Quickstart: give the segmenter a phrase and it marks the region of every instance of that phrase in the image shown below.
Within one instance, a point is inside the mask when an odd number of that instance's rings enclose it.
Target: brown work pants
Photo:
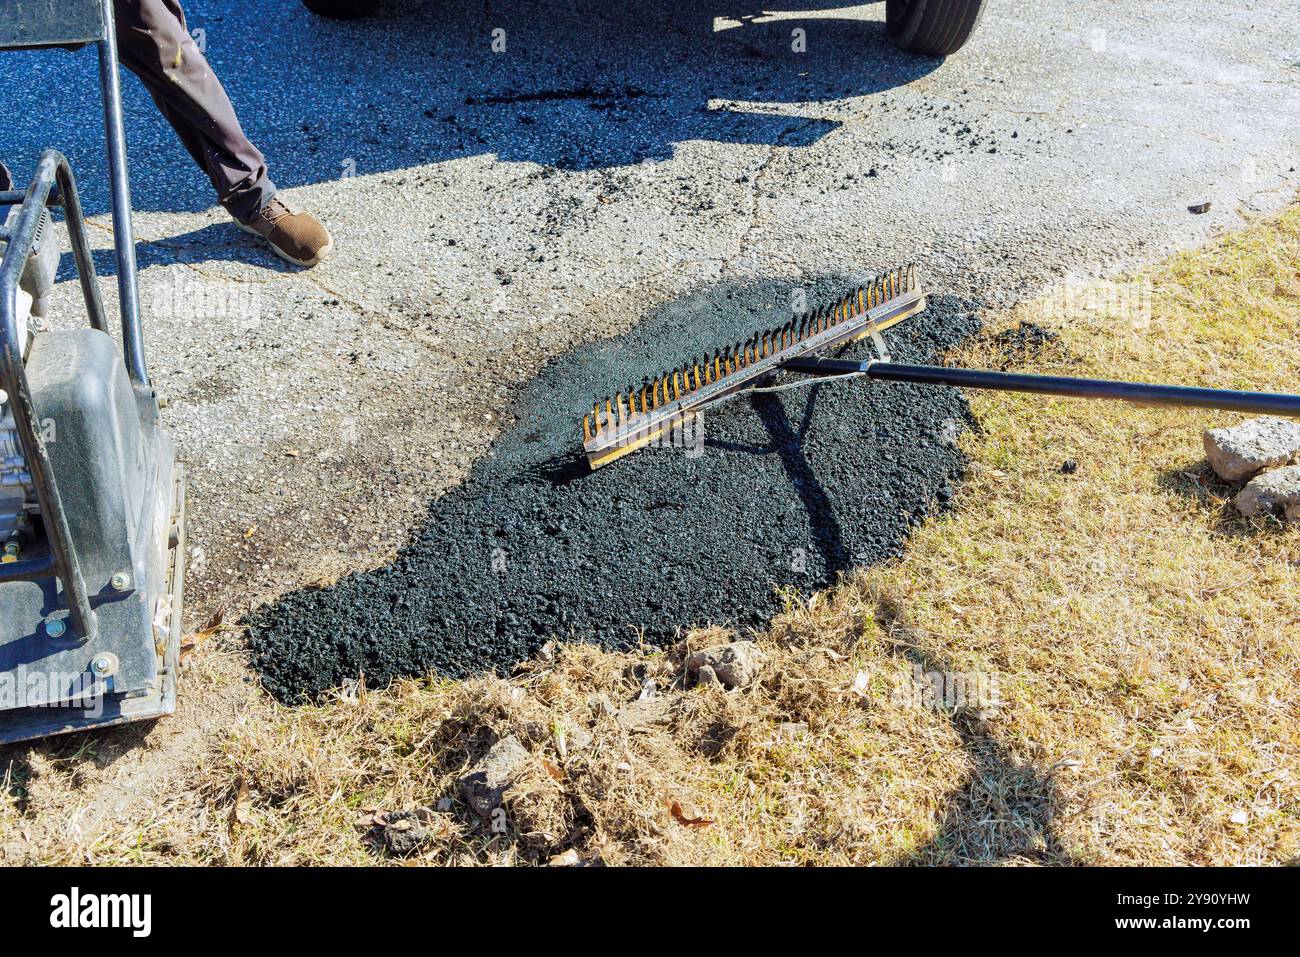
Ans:
[[[164,117],[169,121],[181,141],[213,184],[218,200],[235,218],[245,222],[253,218],[277,191],[268,176],[264,156],[245,136],[228,96],[190,34],[179,0],[115,0],[117,41],[121,62],[141,78]]]

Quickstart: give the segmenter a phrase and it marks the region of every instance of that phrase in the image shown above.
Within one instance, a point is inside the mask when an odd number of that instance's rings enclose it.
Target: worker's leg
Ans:
[[[269,179],[263,154],[246,138],[226,92],[189,34],[179,0],[115,0],[119,54],[123,63],[140,77],[166,119],[171,123],[183,144],[208,176],[217,192],[218,201],[238,220],[247,221],[274,196],[275,186]]]
[[[312,265],[333,250],[329,234],[315,218],[276,199],[276,187],[268,177],[264,155],[246,138],[228,96],[189,33],[179,0],[114,0],[119,52],[122,62],[140,77],[166,119],[170,122],[183,144],[212,181],[219,201],[242,226],[267,239],[278,254],[300,265]]]

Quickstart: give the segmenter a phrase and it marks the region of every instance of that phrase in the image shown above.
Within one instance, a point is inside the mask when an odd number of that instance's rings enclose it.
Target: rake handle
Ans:
[[[860,373],[877,380],[1103,399],[1112,399],[1146,404],[1195,407],[1300,417],[1300,395],[1139,383],[1111,380],[999,372],[987,370],[904,364],[872,360],[862,361],[808,358],[791,360],[782,367],[791,371],[821,376]]]

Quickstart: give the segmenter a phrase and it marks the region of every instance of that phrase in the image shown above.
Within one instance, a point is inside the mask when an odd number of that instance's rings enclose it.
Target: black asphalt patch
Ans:
[[[390,566],[352,575],[325,589],[296,591],[249,619],[254,662],[269,690],[283,701],[299,702],[364,674],[368,687],[431,671],[453,676],[508,669],[551,639],[594,641],[612,649],[671,640],[686,626],[710,624],[761,628],[791,590],[804,595],[834,583],[840,572],[897,554],[913,524],[946,506],[965,467],[955,439],[970,422],[969,406],[957,390],[857,380],[734,401],[704,416],[702,447],[645,449],[591,474],[581,454],[580,419],[592,402],[675,365],[788,319],[799,292],[783,282],[714,285],[668,305],[627,335],[581,348],[549,366],[520,396],[516,422],[459,487],[431,503],[427,519]],[[978,328],[975,305],[954,297],[930,297],[928,309],[885,334],[895,360],[928,363]],[[828,301],[851,284],[842,276],[806,285],[807,303]],[[872,347],[859,342],[846,354],[866,357]]]

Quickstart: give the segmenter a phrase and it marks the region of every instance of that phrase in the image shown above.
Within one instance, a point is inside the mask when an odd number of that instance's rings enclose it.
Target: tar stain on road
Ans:
[[[808,593],[833,583],[840,572],[896,555],[913,525],[946,506],[966,464],[954,441],[971,420],[968,405],[957,390],[857,380],[739,399],[705,415],[701,450],[647,449],[590,474],[581,455],[580,416],[592,403],[645,377],[789,319],[793,288],[786,282],[711,285],[672,303],[625,335],[582,348],[550,365],[519,397],[515,423],[459,487],[431,503],[426,519],[391,565],[347,577],[331,587],[294,592],[248,619],[254,662],[269,690],[283,701],[300,702],[363,674],[369,687],[432,670],[452,677],[508,668],[552,638],[595,641],[611,648],[671,640],[681,628],[701,624],[761,627],[779,607],[783,588]],[[974,303],[937,295],[926,310],[885,334],[895,360],[930,362],[978,328]],[[808,303],[828,301],[852,284],[842,276],[805,284]],[[866,357],[871,345],[859,342],[847,354]]]

